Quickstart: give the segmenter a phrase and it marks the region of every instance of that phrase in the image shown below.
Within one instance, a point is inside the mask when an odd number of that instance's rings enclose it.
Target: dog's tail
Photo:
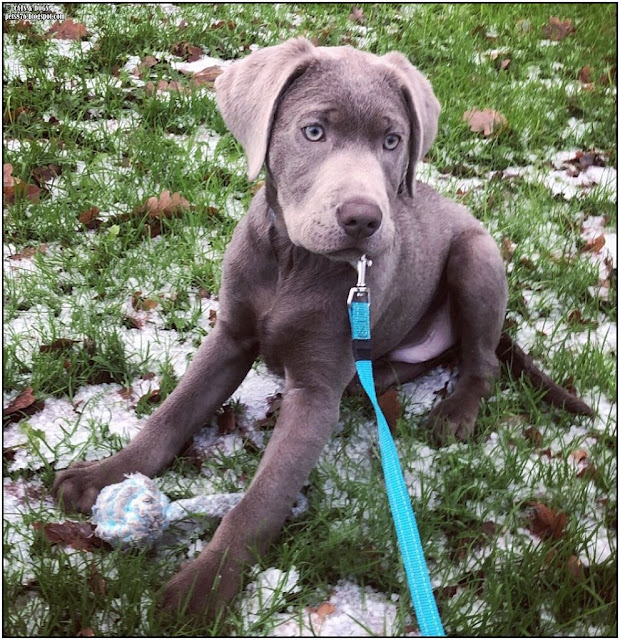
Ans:
[[[525,352],[506,333],[502,333],[496,354],[500,361],[506,364],[515,380],[524,373],[536,390],[543,391],[543,399],[550,404],[563,409],[571,413],[593,416],[594,412],[587,404],[556,383],[536,366],[531,356]]]

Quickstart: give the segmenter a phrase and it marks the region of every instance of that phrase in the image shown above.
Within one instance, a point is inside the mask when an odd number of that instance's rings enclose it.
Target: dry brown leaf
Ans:
[[[154,389],[143,395],[139,400],[141,402],[143,401],[149,404],[158,404],[161,400],[161,393],[159,389]]]
[[[317,608],[316,613],[322,621],[323,620],[336,611],[336,606],[328,602],[322,602]]]
[[[97,229],[102,225],[102,221],[98,218],[100,211],[95,205],[89,209],[85,210],[80,214],[78,218],[79,222],[83,224],[86,228],[92,230]]]
[[[27,247],[22,250],[16,254],[9,256],[11,260],[16,260],[29,259],[33,257],[39,253],[46,253],[47,249],[47,244],[42,244],[37,247]]]
[[[181,93],[187,93],[189,88],[180,82],[176,81],[159,80],[156,86],[153,82],[148,82],[145,86],[145,90],[147,94],[151,95],[157,91],[177,91]]]
[[[553,510],[542,503],[530,502],[531,509],[530,520],[530,529],[534,535],[544,539],[550,538],[557,541],[562,535],[567,522],[567,517],[565,513]]]
[[[153,56],[145,56],[132,72],[135,77],[140,77],[151,68],[157,64],[158,60]]]
[[[49,542],[53,545],[69,546],[77,550],[86,551],[91,551],[102,548],[109,549],[109,545],[94,534],[96,528],[95,524],[88,522],[80,522],[66,521],[62,523],[47,523],[37,522],[33,523],[35,530],[40,531]]]
[[[3,191],[5,204],[13,204],[16,200],[23,199],[24,197],[33,202],[38,202],[40,198],[41,190],[39,187],[33,184],[28,184],[15,177],[12,176],[12,166],[10,174],[6,168],[3,174]],[[5,183],[9,183],[12,179],[12,183],[9,187]]]
[[[127,328],[132,329],[141,329],[145,326],[141,319],[135,317],[128,314],[123,315],[123,323]]]
[[[214,309],[210,309],[209,312],[209,323],[210,327],[214,328],[217,318],[217,311]]]
[[[52,37],[57,39],[82,40],[86,38],[88,34],[84,24],[74,22],[70,17],[61,23],[55,21],[50,29],[46,33],[47,37]]]
[[[516,243],[512,242],[508,236],[503,236],[501,243],[501,254],[505,262],[509,262],[511,259],[517,247]]]
[[[75,340],[63,338],[55,339],[52,343],[45,345],[41,345],[38,350],[42,353],[49,352],[53,352],[60,351],[71,348],[73,345],[79,342]]]
[[[12,175],[13,167],[11,163],[5,163],[3,166],[3,188],[14,187],[14,179]]]
[[[190,208],[190,203],[177,192],[171,194],[169,190],[164,190],[159,197],[149,197],[145,204],[136,209],[136,213],[145,213],[154,218],[171,217],[176,214],[186,210]]]
[[[500,64],[499,65],[500,70],[506,70],[509,66],[511,63],[511,59],[506,58],[506,59],[501,60]]]
[[[391,432],[394,433],[399,418],[401,414],[402,408],[396,389],[391,389],[378,397],[378,403],[384,415]]]
[[[557,16],[552,16],[547,24],[542,27],[543,35],[547,38],[554,41],[558,41],[563,39],[567,36],[575,31],[575,29],[572,25],[571,19],[561,20]]]
[[[226,26],[231,31],[235,29],[236,25],[232,20],[226,21],[222,20],[218,20],[216,21],[210,25],[210,29],[215,30]]]
[[[573,578],[580,582],[585,579],[585,575],[582,563],[576,555],[569,556],[566,566]]]
[[[351,14],[350,14],[348,19],[359,24],[364,24],[366,20],[365,15],[363,11],[360,7],[356,5],[352,10]]]
[[[203,53],[202,49],[198,46],[193,45],[186,41],[175,43],[171,49],[173,55],[180,57],[189,62],[194,62],[200,58]]]
[[[592,81],[591,74],[591,70],[590,66],[586,65],[580,69],[577,75],[579,81],[583,84],[590,84]]]
[[[593,238],[589,238],[585,243],[581,250],[583,252],[587,252],[598,253],[602,249],[605,244],[605,237],[603,233]]]
[[[121,389],[117,392],[123,399],[127,400],[131,400],[133,396],[134,390],[133,392],[133,387],[129,386],[131,387],[125,387]]]
[[[33,388],[29,387],[17,396],[7,407],[3,409],[3,417],[8,416],[17,416],[18,418],[29,409],[37,402],[35,397],[33,394]]]
[[[41,185],[45,183],[62,174],[62,166],[55,164],[50,164],[43,166],[37,167],[33,170],[32,174],[33,178],[38,185]]]
[[[475,109],[466,111],[463,115],[463,119],[469,124],[471,131],[476,133],[481,132],[486,138],[494,133],[502,130],[507,124],[506,118],[499,112],[493,109],[486,108],[482,110]]]
[[[236,414],[230,405],[223,405],[221,412],[217,416],[218,435],[226,435],[232,433],[236,427]]]
[[[105,598],[107,592],[105,580],[101,574],[96,564],[93,561],[90,566],[90,574],[87,581],[90,591],[98,597]]]
[[[569,457],[573,459],[576,463],[578,463],[585,459],[587,459],[588,455],[587,451],[586,451],[582,449],[576,449],[569,454]]]
[[[538,448],[541,446],[543,439],[542,434],[534,427],[530,427],[524,431],[524,435],[527,440],[531,442],[534,447]]]
[[[195,87],[206,85],[207,87],[212,86],[215,81],[217,77],[223,73],[223,69],[218,66],[211,66],[213,67],[208,67],[201,71],[193,75],[190,81],[190,84]]]

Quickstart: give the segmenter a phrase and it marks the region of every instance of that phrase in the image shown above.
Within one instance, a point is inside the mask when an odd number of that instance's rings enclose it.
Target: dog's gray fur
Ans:
[[[225,122],[247,152],[250,179],[267,165],[267,185],[256,194],[246,217],[239,223],[225,256],[218,319],[178,387],[157,410],[137,437],[120,453],[97,463],[78,463],[58,475],[54,490],[67,507],[88,513],[102,486],[122,481],[127,472],[158,474],[241,383],[258,354],[285,377],[285,391],[278,421],[251,486],[240,504],[225,516],[207,548],[168,583],[163,601],[175,608],[187,600],[191,611],[214,613],[222,609],[238,590],[241,567],[255,561],[277,534],[338,420],[340,398],[355,373],[345,301],[357,275],[351,263],[364,252],[374,261],[368,278],[372,296],[373,357],[381,387],[410,378],[455,344],[460,352],[460,375],[453,392],[428,417],[440,440],[452,436],[465,440],[472,432],[481,398],[488,394],[499,371],[496,353],[506,308],[507,290],[503,263],[495,242],[468,211],[415,180],[415,169],[435,138],[440,107],[426,78],[398,52],[379,57],[346,47],[318,48],[302,38],[256,52],[231,66],[216,82],[217,101]],[[326,138],[311,143],[301,128],[319,123]],[[391,132],[402,138],[394,150],[384,148],[385,136]],[[399,346],[400,362],[388,364],[389,354]],[[444,318],[438,341],[428,340]],[[360,221],[355,219],[356,208],[369,214]]]

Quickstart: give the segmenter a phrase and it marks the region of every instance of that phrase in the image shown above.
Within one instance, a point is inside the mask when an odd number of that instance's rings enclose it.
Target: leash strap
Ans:
[[[400,464],[397,451],[386,420],[380,407],[376,396],[370,351],[370,293],[365,284],[365,268],[371,264],[364,255],[358,263],[358,284],[350,290],[348,302],[349,316],[352,330],[353,348],[359,379],[374,408],[378,424],[378,436],[386,489],[407,577],[408,584],[420,630],[423,636],[445,636],[434,597],[417,525]]]

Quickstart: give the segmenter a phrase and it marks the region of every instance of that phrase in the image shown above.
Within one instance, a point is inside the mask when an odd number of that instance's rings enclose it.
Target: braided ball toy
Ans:
[[[105,487],[99,494],[92,510],[92,522],[96,524],[95,535],[115,547],[138,547],[154,544],[171,523],[182,520],[192,514],[215,518],[221,518],[239,503],[244,493],[227,493],[183,499],[171,502],[157,487],[151,479],[139,473],[127,475],[123,482]],[[299,494],[296,505],[290,513],[294,518],[307,510],[307,500],[303,494]]]

